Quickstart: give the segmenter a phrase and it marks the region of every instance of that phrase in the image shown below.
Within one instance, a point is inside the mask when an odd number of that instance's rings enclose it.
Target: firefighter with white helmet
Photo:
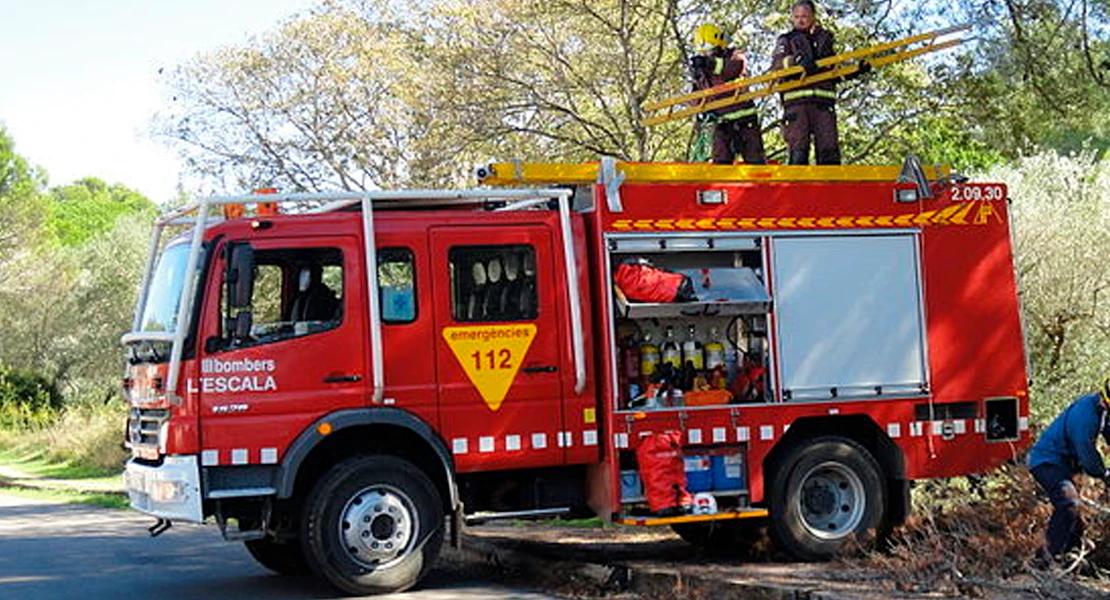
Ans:
[[[1107,418],[1110,411],[1110,376],[1103,381],[1099,391],[1080,397],[1065,409],[1044,431],[1029,453],[1028,465],[1034,478],[1047,494],[1054,508],[1046,533],[1046,545],[1038,551],[1037,562],[1045,566],[1079,544],[1084,525],[1079,514],[1080,495],[1073,476],[1081,471],[1110,485],[1110,474],[1096,445],[1099,434],[1110,444],[1110,423]]]
[[[743,102],[719,108],[699,116],[713,125],[712,161],[718,164],[733,164],[738,153],[747,164],[762,164],[766,162],[761,129],[755,104],[751,99]],[[696,90],[706,89],[748,76],[748,62],[744,52],[727,44],[724,33],[720,27],[714,24],[703,24],[694,31],[694,46],[697,53],[691,58],[690,67]],[[729,92],[713,98],[727,97]]]

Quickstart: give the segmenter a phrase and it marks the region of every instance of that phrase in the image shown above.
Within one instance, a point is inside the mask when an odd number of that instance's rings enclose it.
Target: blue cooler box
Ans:
[[[685,471],[687,482],[687,491],[694,493],[713,490],[713,477],[710,457],[706,456],[686,456],[684,459]]]
[[[746,489],[746,467],[743,453],[719,456],[713,456],[711,462],[712,489],[718,491],[741,490]]]
[[[638,472],[634,470],[621,470],[621,495],[622,501],[640,500],[644,498],[642,482]]]

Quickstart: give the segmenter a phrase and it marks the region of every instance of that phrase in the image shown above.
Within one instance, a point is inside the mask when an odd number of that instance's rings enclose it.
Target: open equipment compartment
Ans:
[[[767,323],[772,304],[764,279],[764,238],[750,235],[630,234],[611,237],[608,241],[613,279],[615,336],[618,341],[618,411],[683,410],[690,408],[719,408],[743,402],[763,402],[770,397],[767,374],[770,360]],[[695,297],[673,302],[638,302],[630,299],[617,283],[616,271],[625,263],[647,263],[654,268],[688,277]]]

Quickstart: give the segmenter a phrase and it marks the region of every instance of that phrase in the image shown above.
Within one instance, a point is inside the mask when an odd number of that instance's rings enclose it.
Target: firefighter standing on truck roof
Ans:
[[[809,150],[811,138],[815,149],[816,163],[820,165],[839,165],[841,160],[835,104],[837,79],[833,78],[787,91],[781,95],[784,110],[783,131],[788,150],[788,163],[794,165],[809,165]],[[797,0],[790,11],[793,30],[778,37],[772,60],[772,69],[777,70],[799,65],[805,69],[805,76],[811,76],[822,71],[817,65],[817,61],[834,55],[834,36],[816,21],[816,8],[813,0]],[[858,71],[850,77],[862,75],[872,70],[868,61],[860,61]]]
[[[1083,524],[1079,513],[1080,495],[1072,476],[1081,471],[1092,477],[1103,479],[1104,485],[1110,485],[1110,475],[1096,446],[1099,434],[1110,444],[1110,423],[1107,418],[1110,407],[1110,376],[1103,383],[1100,391],[1078,398],[1058,416],[1041,435],[1029,453],[1028,465],[1034,478],[1047,494],[1054,508],[1046,533],[1046,545],[1039,550],[1035,560],[1038,566],[1046,566],[1069,550],[1079,545],[1083,530]]]
[[[755,105],[751,99],[738,104],[722,107],[698,117],[714,124],[712,152],[712,161],[717,164],[732,164],[739,152],[746,164],[762,164],[766,162],[761,129]],[[722,30],[714,24],[703,24],[694,31],[694,43],[697,54],[691,58],[690,66],[697,90],[707,89],[733,80],[747,77],[748,73],[746,56],[742,51],[726,44]]]

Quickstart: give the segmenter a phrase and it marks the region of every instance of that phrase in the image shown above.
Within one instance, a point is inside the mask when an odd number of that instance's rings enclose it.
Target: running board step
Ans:
[[[571,507],[560,507],[554,508],[502,512],[481,512],[465,516],[465,523],[468,525],[477,524],[493,520],[516,519],[524,519],[550,517],[568,514],[572,511]]]
[[[766,509],[751,508],[734,511],[719,512],[712,514],[698,514],[674,516],[670,517],[638,516],[623,516],[617,520],[618,524],[636,526],[653,526],[740,519],[747,518],[760,518],[767,517],[769,513]]]

